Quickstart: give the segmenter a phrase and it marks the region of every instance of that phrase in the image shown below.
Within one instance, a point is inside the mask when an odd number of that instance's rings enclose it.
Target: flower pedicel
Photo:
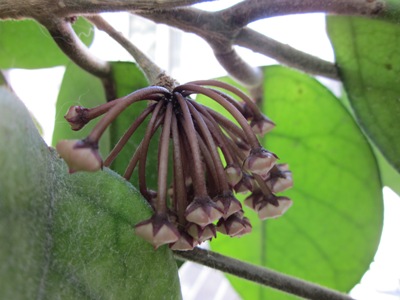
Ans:
[[[286,165],[276,165],[277,156],[262,147],[255,134],[263,135],[274,127],[274,123],[262,114],[254,102],[240,90],[225,83],[213,80],[191,82],[177,86],[170,90],[160,86],[152,86],[138,90],[126,96],[91,109],[78,106],[71,107],[65,117],[73,130],[79,130],[96,117],[103,116],[88,136],[80,141],[60,141],[57,145],[57,150],[70,167],[70,172],[79,171],[96,171],[111,164],[137,129],[145,120],[149,119],[143,138],[129,162],[123,176],[129,181],[136,168],[139,175],[139,188],[141,193],[151,206],[154,212],[151,218],[136,224],[134,232],[156,247],[167,244],[174,250],[188,250],[205,241],[216,237],[216,232],[238,237],[251,232],[251,224],[244,214],[241,203],[235,196],[235,192],[245,193],[251,192],[244,202],[247,206],[257,211],[261,219],[274,218],[283,214],[292,204],[291,199],[273,194],[291,187],[293,183],[291,173]],[[139,101],[148,101],[149,105],[140,113],[115,146],[103,163],[98,153],[98,141],[108,126],[128,107]],[[157,131],[161,131],[158,149],[157,191],[150,190],[146,183],[148,153],[150,142]],[[227,118],[220,113],[193,100],[191,95],[201,94],[217,102],[232,116],[235,121]],[[173,176],[168,183],[168,170],[171,163]],[[240,101],[220,90],[228,91]]]

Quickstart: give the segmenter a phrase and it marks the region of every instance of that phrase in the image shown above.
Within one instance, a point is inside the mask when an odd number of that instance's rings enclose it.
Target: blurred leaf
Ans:
[[[30,114],[30,116],[35,126],[38,131],[38,132],[42,137],[43,135],[43,129],[41,125],[34,115],[33,113],[29,112]]]
[[[367,141],[353,119],[335,96],[316,80],[304,74],[285,68],[276,66],[265,68],[264,96],[265,102],[264,112],[278,125],[266,138],[266,148],[277,154],[282,162],[289,163],[294,178],[295,186],[284,194],[293,199],[294,205],[285,215],[277,219],[260,222],[253,211],[245,211],[253,225],[253,232],[239,239],[220,236],[211,243],[212,249],[230,256],[343,291],[348,291],[357,283],[368,269],[378,246],[382,227],[383,202],[382,197],[382,187],[375,158]],[[233,277],[229,277],[234,286],[244,299],[292,299],[293,297]]]
[[[69,176],[65,165],[52,148],[46,146],[34,126],[26,109],[18,99],[6,89],[0,87],[0,180],[0,299],[132,299],[164,299],[166,294],[171,299],[181,298],[176,264],[168,247],[162,247],[156,251],[147,243],[133,234],[133,225],[151,215],[151,211],[145,201],[131,185],[110,170],[94,173],[77,173]]]
[[[55,146],[59,140],[66,139],[82,139],[86,137],[97,122],[97,120],[91,122],[79,131],[75,131],[71,130],[69,123],[63,118],[70,106],[79,105],[89,108],[102,104],[106,102],[103,86],[100,79],[90,74],[71,62],[66,68],[57,100],[56,107],[55,125],[53,134],[52,145]],[[100,151],[103,157],[109,152],[110,143],[108,130],[101,139],[100,142]]]
[[[400,196],[400,174],[392,167],[381,153],[375,146],[374,148],[376,157],[379,164],[380,172],[384,186],[388,186],[389,187]]]
[[[0,86],[7,85],[6,79],[5,78],[2,72],[0,70]]]
[[[334,47],[337,65],[340,69],[340,73],[352,106],[361,126],[370,137],[390,163],[396,170],[400,172],[400,118],[400,104],[399,100],[400,88],[400,49],[398,43],[400,36],[400,25],[376,20],[338,16],[328,16],[327,21],[329,36]]]
[[[0,21],[0,68],[6,69],[9,68],[24,68],[29,69],[50,67],[60,65],[65,65],[69,60],[67,56],[60,50],[48,32],[47,29],[34,20],[12,20]],[[78,18],[73,27],[78,36],[86,45],[90,45],[94,36],[93,26],[83,18]]]
[[[373,141],[370,140],[370,144],[373,149],[379,166],[380,174],[383,185],[389,187],[400,196],[400,174],[393,168],[382,154],[379,149],[375,146]],[[355,117],[351,106],[346,93],[343,89],[340,99],[349,112],[351,114]]]

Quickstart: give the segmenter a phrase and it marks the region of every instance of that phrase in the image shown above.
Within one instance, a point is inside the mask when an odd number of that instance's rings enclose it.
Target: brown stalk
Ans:
[[[207,192],[206,185],[204,177],[204,172],[201,160],[201,156],[194,126],[189,110],[188,105],[186,101],[183,96],[179,93],[175,92],[174,94],[176,97],[183,113],[183,127],[190,146],[191,153],[193,157],[193,176],[192,176],[195,194],[199,197],[207,197]]]

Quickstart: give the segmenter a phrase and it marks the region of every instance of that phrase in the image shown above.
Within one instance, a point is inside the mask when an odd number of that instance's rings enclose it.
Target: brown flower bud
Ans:
[[[292,206],[293,202],[292,200],[286,197],[276,197],[277,203],[277,205],[270,202],[258,203],[256,207],[256,209],[258,213],[260,219],[263,220],[271,218],[276,218],[282,215]]]
[[[193,223],[189,223],[187,227],[187,232],[196,240],[200,243],[201,243],[207,240],[211,240],[211,239],[216,237],[216,229],[214,224],[208,224],[207,226],[203,227],[197,224]]]
[[[230,193],[229,194],[223,195],[218,196],[214,198],[214,200],[217,205],[223,213],[223,218],[226,219],[231,215],[237,212],[242,210],[242,206],[240,202]]]
[[[250,154],[245,160],[243,164],[244,169],[252,173],[257,174],[265,178],[270,170],[275,164],[277,157],[274,153],[268,151],[260,147],[252,150]]]
[[[226,166],[225,171],[228,183],[230,187],[232,187],[234,186],[241,180],[242,176],[242,171],[240,167],[236,165],[231,164],[231,165]]]
[[[292,187],[293,185],[292,173],[289,171],[288,166],[287,164],[278,164],[280,165],[276,165],[277,172],[271,172],[269,177],[266,181],[267,186],[271,189],[273,193],[276,193],[284,191]]]
[[[79,130],[85,126],[89,121],[86,116],[88,109],[81,106],[71,106],[64,117],[69,123],[71,127],[71,129],[75,131]]]
[[[254,133],[259,135],[262,136],[269,132],[275,127],[275,123],[265,116],[261,115],[259,118],[255,119],[253,119],[250,123],[251,128],[252,128]]]
[[[191,250],[198,245],[197,241],[191,236],[187,233],[181,230],[179,239],[175,242],[170,244],[169,248],[173,250],[186,251]]]
[[[215,221],[222,217],[223,213],[221,209],[208,197],[196,197],[188,207],[186,208],[185,215],[187,221],[195,223],[203,227]]]
[[[247,217],[243,217],[242,222],[243,222],[245,226],[243,230],[236,235],[234,236],[237,237],[242,237],[244,235],[248,234],[252,232],[252,226],[249,219]]]
[[[251,191],[253,191],[256,186],[255,180],[254,179],[251,175],[244,173],[242,173],[242,178],[234,187],[235,192],[245,194]]]
[[[217,224],[217,231],[218,231],[224,234],[231,236],[231,237],[239,235],[246,227],[246,223],[243,219],[243,212],[241,211],[232,215],[227,219],[226,220],[222,219],[219,220]]]
[[[98,151],[97,147],[93,145],[85,143],[85,141],[77,140],[61,140],[56,146],[57,151],[61,157],[65,160],[69,167],[70,173],[78,171],[85,171],[94,172],[100,170],[102,167],[102,160]]]
[[[180,238],[180,234],[176,228],[169,220],[167,216],[154,214],[151,218],[141,222],[135,225],[135,233],[153,245],[155,249],[162,245],[166,244],[175,243]]]

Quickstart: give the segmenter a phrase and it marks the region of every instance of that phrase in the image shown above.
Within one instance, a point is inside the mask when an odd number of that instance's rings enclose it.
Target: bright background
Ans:
[[[220,67],[207,44],[195,35],[173,30],[163,25],[158,25],[138,17],[132,17],[124,14],[107,14],[103,16],[116,28],[131,39],[134,43],[160,66],[181,83],[193,80],[211,78],[226,75],[224,69]],[[359,284],[352,289],[351,296],[361,300],[393,300],[400,299],[400,247],[398,231],[400,227],[400,198],[386,186],[383,191],[385,208],[383,233],[378,251],[373,262]],[[65,67],[56,68],[36,70],[13,70],[8,73],[9,80],[18,96],[23,100],[42,128],[45,141],[50,145],[54,125],[55,113],[55,103]],[[272,18],[252,23],[250,27],[272,38],[329,61],[334,61],[334,54],[326,33],[323,13]],[[240,299],[224,278],[219,272],[191,264],[187,264],[180,270],[184,300],[195,299]],[[105,60],[133,60],[124,50],[104,33],[96,31],[94,42],[90,49],[93,53]],[[275,64],[275,61],[245,49],[237,48],[238,52],[246,61],[255,66]],[[198,5],[199,8],[207,10],[218,10],[240,1],[225,0]],[[319,77],[322,83],[326,85],[337,95],[340,90],[340,83]]]

